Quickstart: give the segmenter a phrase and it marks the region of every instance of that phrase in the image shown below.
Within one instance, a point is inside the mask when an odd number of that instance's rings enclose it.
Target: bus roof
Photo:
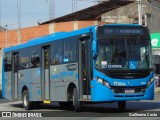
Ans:
[[[11,47],[7,48],[4,49],[4,52],[14,51],[25,48],[38,45],[41,44],[53,41],[65,38],[70,37],[77,35],[88,33],[89,33],[91,29],[94,30],[96,26],[95,24],[95,26],[91,26],[86,28],[81,28],[83,29],[76,30],[69,32],[58,32],[44,36],[37,38],[31,39],[30,41],[26,42],[26,43]],[[104,26],[139,26],[141,25],[133,24],[104,24]]]
[[[65,38],[70,37],[77,35],[78,35],[90,32],[90,29],[95,27],[96,26],[92,26],[90,27],[84,28],[79,30],[75,30],[70,32],[58,32],[44,36],[37,38],[32,39],[27,42],[26,43],[15,46],[14,46],[7,48],[4,49],[4,52],[14,51],[25,48],[38,45],[41,44],[53,41]]]

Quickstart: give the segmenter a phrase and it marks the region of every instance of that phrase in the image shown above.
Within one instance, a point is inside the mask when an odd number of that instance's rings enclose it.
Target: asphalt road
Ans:
[[[74,119],[78,120],[81,119],[87,119],[87,120],[92,118],[92,120],[97,119],[101,120],[106,120],[106,116],[109,120],[115,120],[119,119],[126,120],[132,120],[136,119],[144,120],[160,120],[160,117],[137,117],[135,118],[133,115],[132,117],[129,115],[140,114],[148,114],[146,113],[153,114],[157,114],[160,116],[160,92],[157,92],[155,95],[155,100],[151,101],[133,101],[127,102],[127,105],[126,110],[120,111],[122,110],[118,110],[117,103],[110,103],[100,104],[88,105],[84,105],[83,110],[82,112],[76,113],[71,109],[67,108],[64,108],[60,107],[58,103],[54,103],[50,105],[42,104],[41,104],[39,108],[28,112],[42,112],[42,116],[53,116],[55,117],[54,120],[67,119],[71,120]],[[23,109],[22,105],[22,102],[12,102],[4,99],[0,99],[0,111],[10,111],[27,112]],[[13,118],[2,118],[4,119],[8,119],[13,120]],[[21,119],[23,118],[16,118],[16,120]],[[22,119],[28,120],[28,118],[24,118]],[[41,118],[33,118],[38,120]],[[44,119],[49,119],[48,117]]]

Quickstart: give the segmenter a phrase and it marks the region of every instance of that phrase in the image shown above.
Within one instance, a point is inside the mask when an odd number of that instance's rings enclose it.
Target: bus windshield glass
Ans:
[[[144,36],[140,35],[142,36],[135,36],[111,37],[102,37],[97,39],[98,47],[98,56],[95,63],[97,68],[102,69],[119,69],[130,70],[139,69],[137,70],[144,69],[149,69],[150,64],[149,49],[150,44],[148,39]]]

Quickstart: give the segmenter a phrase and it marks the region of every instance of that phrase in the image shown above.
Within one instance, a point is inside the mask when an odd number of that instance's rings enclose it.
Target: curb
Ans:
[[[0,100],[2,97],[2,90],[0,88]]]

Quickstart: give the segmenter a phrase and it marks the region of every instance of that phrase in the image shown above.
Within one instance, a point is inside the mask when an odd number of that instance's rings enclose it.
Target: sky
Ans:
[[[0,0],[0,20],[0,24],[3,28],[6,25],[8,25],[9,29],[14,29],[17,25],[18,21],[17,12],[17,4],[18,2],[21,3],[21,25],[22,27],[35,25],[35,23],[39,22],[43,22],[47,20],[49,20],[49,1],[51,0]],[[70,13],[72,12],[72,0],[55,0],[55,16],[56,18]],[[93,0],[77,0],[77,10],[83,9],[90,6],[94,5],[94,4]]]

